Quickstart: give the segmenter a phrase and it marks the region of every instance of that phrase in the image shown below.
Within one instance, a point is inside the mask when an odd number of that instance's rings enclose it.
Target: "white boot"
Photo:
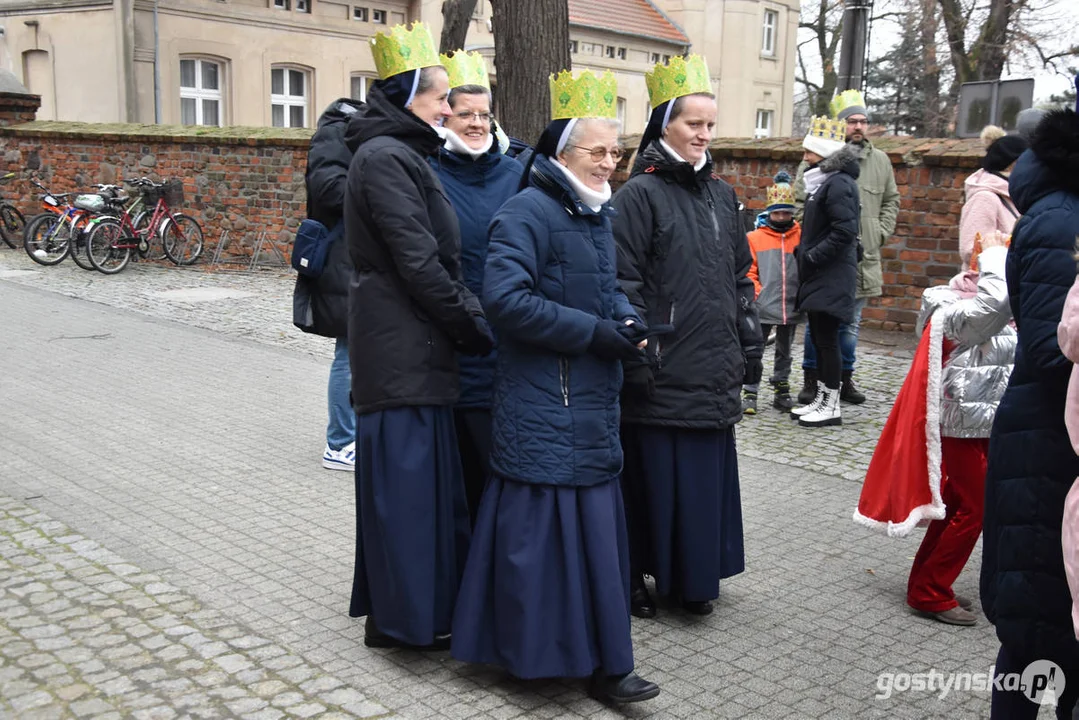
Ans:
[[[814,399],[808,404],[804,406],[794,408],[790,411],[791,415],[797,418],[814,411],[821,403],[824,392],[824,387],[823,383],[818,383],[817,388],[817,393]]]
[[[820,427],[842,424],[840,406],[840,388],[824,388],[823,397],[816,409],[799,417],[799,425],[807,427]]]

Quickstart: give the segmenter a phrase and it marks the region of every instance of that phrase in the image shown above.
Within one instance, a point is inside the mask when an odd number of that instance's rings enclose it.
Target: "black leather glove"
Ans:
[[[745,358],[745,371],[743,381],[743,385],[756,385],[760,383],[763,372],[763,363],[761,358]]]
[[[623,391],[626,396],[640,400],[648,400],[653,397],[655,390],[655,379],[653,370],[649,364],[637,362],[631,365],[627,365],[624,371]]]
[[[596,356],[606,360],[623,360],[630,361],[641,358],[644,351],[638,348],[627,336],[628,326],[611,319],[601,319],[596,324],[588,351]]]
[[[466,355],[477,356],[486,356],[494,349],[495,343],[494,337],[486,320],[482,315],[473,315],[474,329],[467,336],[458,343],[458,350]]]
[[[674,325],[663,324],[648,326],[635,321],[631,323],[622,325],[619,331],[636,345],[642,341],[653,337],[667,335],[674,331]]]

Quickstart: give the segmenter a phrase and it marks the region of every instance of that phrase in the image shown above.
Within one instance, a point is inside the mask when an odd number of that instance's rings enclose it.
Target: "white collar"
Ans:
[[[659,141],[664,150],[674,159],[679,162],[688,163],[688,161],[683,158],[661,137]],[[703,168],[707,161],[707,154],[702,154],[701,158],[694,165],[694,170],[699,171]]]
[[[603,192],[599,192],[588,187],[570,170],[556,159],[552,159],[552,164],[564,174],[582,202],[598,214],[603,205],[610,200],[612,193],[610,183],[605,183]]]
[[[484,146],[480,149],[474,149],[467,145],[462,138],[453,131],[447,128],[442,128],[443,132],[439,133],[444,137],[446,149],[458,155],[469,156],[475,160],[488,153],[490,150],[494,141],[494,134],[488,134],[488,139]]]

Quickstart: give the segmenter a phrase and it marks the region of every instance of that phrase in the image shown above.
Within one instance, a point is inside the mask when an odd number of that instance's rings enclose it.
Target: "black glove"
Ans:
[[[763,363],[761,358],[745,358],[745,371],[743,381],[743,385],[757,385],[761,380],[763,372]]]
[[[629,324],[625,324],[618,330],[628,339],[636,345],[645,340],[653,337],[666,335],[674,332],[674,325],[662,324],[650,326],[646,326],[641,323],[634,321]]]
[[[614,320],[608,319],[601,319],[596,324],[588,351],[604,360],[624,360],[631,361],[643,357],[643,352],[626,335],[629,327]]]
[[[474,356],[486,356],[494,349],[495,341],[485,317],[481,315],[473,315],[474,328],[457,345],[458,350],[464,354]]]
[[[859,238],[856,242],[856,258],[859,263],[863,261],[864,257],[864,247]]]

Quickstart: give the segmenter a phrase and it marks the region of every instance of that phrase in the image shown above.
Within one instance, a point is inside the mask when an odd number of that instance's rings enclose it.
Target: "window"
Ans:
[[[189,58],[181,58],[180,63],[180,97],[181,123],[185,125],[197,125],[220,126],[222,122],[222,114],[221,67],[219,63],[208,60]]]
[[[778,26],[778,12],[771,10],[765,10],[763,27],[762,54],[772,56],[776,55],[776,37]]]
[[[658,53],[652,53],[651,56],[651,63],[654,64],[658,64],[660,61],[660,54]]]
[[[364,22],[368,22],[368,9],[365,7],[360,7],[356,6],[358,7],[353,7],[353,12],[352,16],[354,20]]]
[[[617,119],[623,128],[625,127],[626,99],[618,97],[616,106],[617,110]]]
[[[289,0],[273,0],[273,7],[277,9],[289,10],[290,8]]]
[[[666,64],[670,62],[671,56],[667,54],[666,54],[662,56],[662,62]]]
[[[296,11],[304,13],[310,13],[311,0],[296,0]]]
[[[372,12],[372,22],[376,24],[386,24],[387,15],[385,10],[375,9]]]
[[[756,115],[756,125],[754,135],[755,138],[762,138],[771,137],[773,133],[774,111],[770,110],[757,110]]]
[[[607,46],[605,54],[607,58],[615,58],[615,46]]]
[[[282,67],[273,67],[271,71],[271,102],[272,126],[277,127],[306,127],[306,120],[308,89],[308,75],[304,70]]]
[[[350,77],[350,99],[366,102],[366,94],[370,80],[367,76],[355,74]]]
[[[618,47],[617,50],[617,59],[625,60],[627,56],[627,49],[624,47]]]
[[[579,46],[578,41],[574,40],[570,42],[570,50],[571,54],[575,54],[579,52],[578,51]]]

